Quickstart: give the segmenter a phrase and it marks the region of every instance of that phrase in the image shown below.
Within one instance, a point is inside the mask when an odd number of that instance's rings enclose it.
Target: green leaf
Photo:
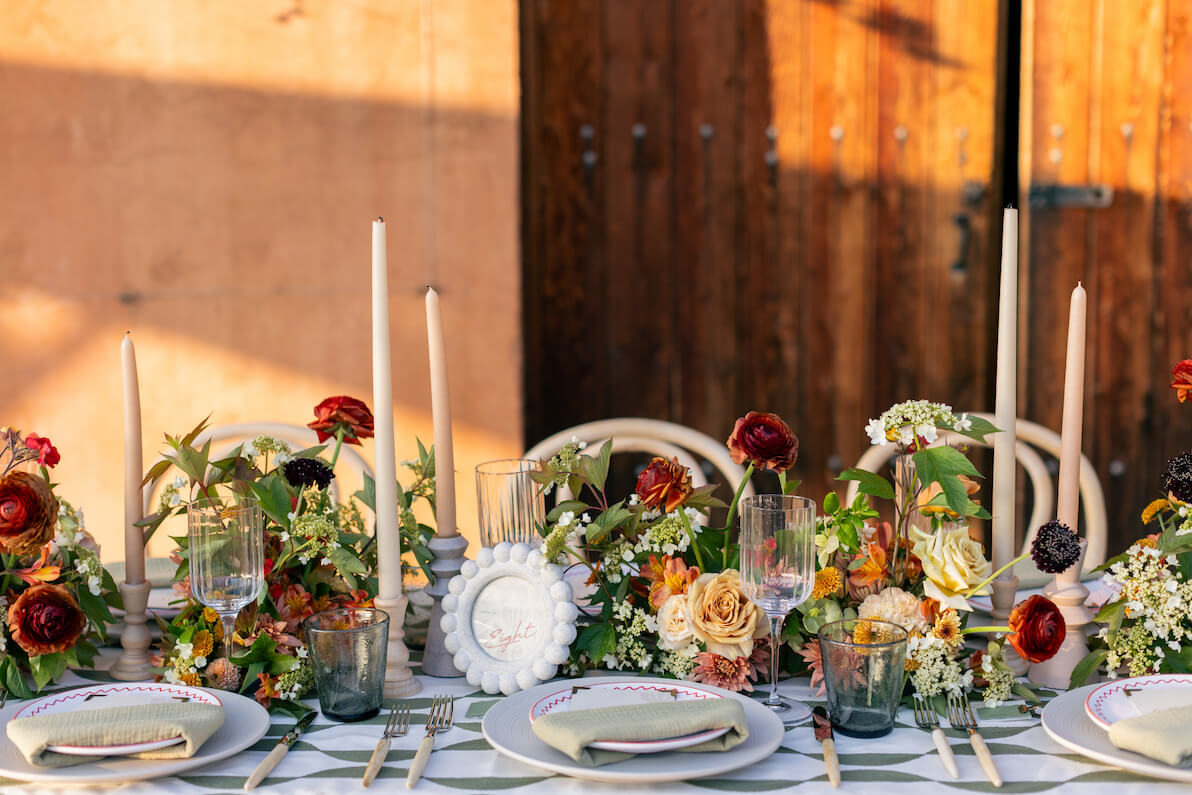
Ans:
[[[1073,689],[1083,685],[1105,660],[1108,654],[1108,649],[1096,649],[1091,652],[1080,661],[1073,670],[1070,678],[1069,689]]]
[[[1107,626],[1106,639],[1111,645],[1115,640],[1124,618],[1126,603],[1125,598],[1117,601],[1108,603],[1098,611],[1095,621],[1099,623],[1105,623]]]
[[[115,618],[110,611],[102,596],[93,594],[85,583],[80,583],[78,590],[78,599],[79,605],[97,631],[101,640],[106,640],[107,635],[106,630],[107,625],[115,623]]]
[[[850,522],[837,526],[837,536],[839,540],[841,549],[847,552],[855,553],[860,551],[859,545],[860,541],[857,529]]]
[[[36,688],[39,692],[46,684],[60,677],[66,671],[67,663],[61,652],[51,654],[35,655],[29,657],[30,670],[33,676]]]
[[[32,698],[33,693],[26,683],[14,658],[6,655],[0,662],[0,678],[6,691],[22,699]]]
[[[966,431],[959,431],[952,429],[955,432],[978,441],[984,442],[987,435],[994,433],[1000,432],[1000,429],[984,418],[972,415],[968,415],[968,419],[972,426]]]
[[[586,627],[579,635],[576,642],[577,648],[588,653],[589,658],[596,663],[600,662],[605,656],[614,652],[616,647],[616,634],[614,626],[610,623],[597,623]]]
[[[167,472],[175,463],[170,459],[164,458],[153,465],[146,474],[144,479],[140,485],[144,486],[154,482]]]
[[[370,510],[375,512],[375,497],[376,493],[375,486],[375,480],[368,473],[364,473],[363,478],[363,487],[352,496]]]
[[[965,486],[959,479],[960,475],[981,477],[970,461],[956,449],[946,446],[927,448],[916,452],[913,457],[919,479],[924,486],[934,482],[939,484],[945,496],[948,507],[958,514],[965,514],[969,500]]]
[[[830,491],[825,496],[823,502],[823,512],[826,514],[835,514],[840,508],[840,501],[839,497],[835,491]]]
[[[886,478],[865,470],[854,468],[850,468],[841,473],[837,479],[844,481],[857,481],[860,485],[859,489],[861,493],[866,494],[882,499],[894,499],[894,488]]]
[[[548,523],[552,524],[558,521],[562,514],[569,511],[576,514],[581,514],[589,509],[588,504],[582,501],[576,500],[567,500],[559,503],[547,514],[546,519]]]
[[[611,460],[612,448],[612,438],[603,443],[597,457],[594,459],[589,471],[589,478],[594,488],[598,491],[603,492],[608,474]]]

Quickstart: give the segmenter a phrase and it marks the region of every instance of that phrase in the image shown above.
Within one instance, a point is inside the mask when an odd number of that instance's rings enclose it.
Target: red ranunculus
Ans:
[[[738,419],[727,442],[732,459],[739,465],[751,460],[757,467],[782,472],[789,470],[796,462],[798,451],[798,439],[788,425],[776,414],[765,412],[749,411],[744,418]]]
[[[49,468],[56,466],[61,460],[59,452],[47,437],[42,437],[35,433],[30,433],[25,438],[25,446],[29,449],[39,451],[38,463]]]
[[[74,646],[84,631],[86,624],[85,614],[80,610],[74,596],[64,586],[44,583],[39,583],[23,591],[9,609],[8,619],[14,641],[27,653],[32,656],[64,651]]]
[[[1050,600],[1040,595],[1033,595],[1014,607],[1009,617],[1009,624],[1011,632],[1007,637],[1008,641],[1021,657],[1031,663],[1043,662],[1056,654],[1064,640],[1066,633],[1065,621],[1057,606]]]
[[[348,396],[333,396],[324,400],[315,407],[316,420],[307,426],[316,431],[320,442],[335,436],[338,429],[344,428],[344,441],[350,444],[361,445],[360,439],[374,437],[374,418],[366,404],[359,400]]]
[[[678,462],[677,458],[669,461],[662,457],[654,457],[637,479],[636,492],[647,509],[661,507],[668,513],[680,506],[692,493],[691,479],[689,470]]]
[[[58,503],[45,479],[22,471],[13,471],[0,479],[0,551],[9,554],[32,555],[53,536],[58,513]]]
[[[1192,359],[1185,359],[1176,364],[1172,371],[1173,380],[1170,386],[1177,391],[1178,400],[1182,403],[1188,400],[1189,394],[1192,393]]]

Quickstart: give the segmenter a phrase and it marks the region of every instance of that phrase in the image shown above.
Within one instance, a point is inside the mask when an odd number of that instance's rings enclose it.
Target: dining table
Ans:
[[[601,795],[644,793],[747,792],[766,793],[816,792],[829,790],[821,747],[809,723],[788,728],[777,751],[761,762],[714,777],[659,784],[608,784],[555,774],[502,755],[488,743],[482,729],[483,716],[504,697],[483,692],[462,678],[433,678],[419,672],[417,651],[411,664],[423,689],[404,701],[413,711],[409,733],[395,739],[374,785],[365,790],[360,782],[385,725],[387,710],[361,722],[341,723],[319,715],[279,764],[255,790],[264,793],[334,793],[406,790],[406,773],[425,732],[419,731],[435,694],[455,696],[453,727],[437,735],[433,753],[414,791],[441,793],[491,793]],[[917,728],[911,708],[900,708],[893,732],[881,738],[859,739],[835,734],[842,775],[839,791],[860,793],[1043,792],[1119,795],[1187,792],[1187,784],[1163,781],[1107,766],[1064,748],[1047,734],[1036,715],[1022,710],[1018,701],[987,709],[975,702],[980,730],[993,754],[1005,784],[999,791],[988,782],[964,732],[944,727],[958,763],[959,779],[952,780],[943,769],[930,732]],[[72,788],[72,792],[166,793],[173,794],[241,792],[246,779],[296,721],[291,714],[273,712],[266,736],[235,756],[171,777],[101,786]],[[99,671],[71,671],[41,694],[112,680],[102,668],[112,657],[104,653]],[[825,701],[811,692],[805,676],[781,681],[780,693],[815,706]],[[0,778],[0,792],[29,793],[61,791],[55,787]],[[305,702],[318,709],[314,693]]]

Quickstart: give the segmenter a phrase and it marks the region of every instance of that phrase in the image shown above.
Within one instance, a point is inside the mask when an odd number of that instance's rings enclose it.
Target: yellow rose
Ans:
[[[705,644],[708,651],[731,659],[753,654],[754,639],[766,636],[769,632],[765,615],[745,596],[741,586],[739,572],[730,569],[718,574],[704,573],[690,585],[687,596],[687,611],[693,635]]]
[[[925,595],[935,598],[945,607],[951,607],[958,610],[971,610],[963,594],[987,578],[991,572],[991,565],[985,557],[983,546],[969,537],[967,525],[951,525],[934,532],[924,532],[915,528],[911,530],[912,552],[921,561],[925,578],[924,589]],[[978,593],[988,593],[988,588],[983,588]]]
[[[659,647],[671,651],[676,651],[687,647],[692,639],[692,629],[687,614],[687,596],[683,594],[674,594],[667,598],[659,608],[657,614],[659,642]]]

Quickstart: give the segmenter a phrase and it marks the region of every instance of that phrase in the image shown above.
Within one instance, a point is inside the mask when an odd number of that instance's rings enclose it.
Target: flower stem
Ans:
[[[970,634],[995,632],[1008,633],[1012,631],[1010,627],[1006,626],[986,626],[982,627],[967,627],[962,630],[960,634]]]
[[[965,598],[967,598],[977,594],[979,590],[983,588],[994,580],[1002,573],[1031,556],[1028,553],[1016,558],[994,572],[991,575],[968,591],[963,594]]]
[[[745,487],[749,482],[754,469],[754,464],[751,460],[746,469],[745,474],[737,488],[735,495],[729,507],[725,528],[725,539],[722,552],[722,568],[727,568],[729,543],[738,505]]]
[[[338,459],[342,445],[345,431],[342,425],[337,429],[336,436],[336,443],[330,463],[330,467],[334,469]]]
[[[697,565],[702,573],[706,570],[702,560],[702,556],[699,548],[698,543],[689,519],[684,508],[681,505],[677,510],[691,543],[691,547],[694,551]],[[725,557],[727,560],[727,551],[728,544],[726,535],[725,552]],[[727,561],[725,560],[724,568],[727,566]]]

